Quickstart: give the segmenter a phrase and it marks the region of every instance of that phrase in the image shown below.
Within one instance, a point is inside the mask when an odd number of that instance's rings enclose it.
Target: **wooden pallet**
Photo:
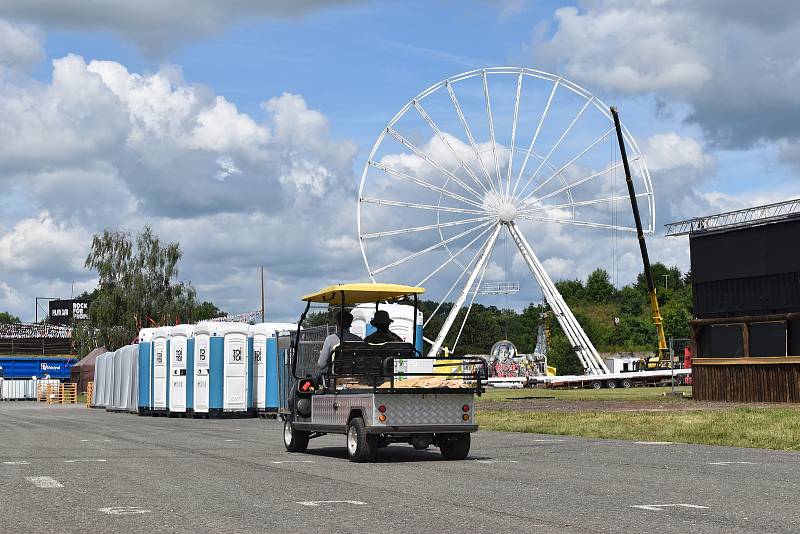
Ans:
[[[86,403],[87,407],[91,407],[93,403],[93,397],[94,383],[95,382],[91,381],[87,383],[86,398]]]
[[[46,395],[48,404],[73,404],[77,403],[77,384],[59,384],[61,385],[50,387],[49,385],[44,389],[48,390]]]

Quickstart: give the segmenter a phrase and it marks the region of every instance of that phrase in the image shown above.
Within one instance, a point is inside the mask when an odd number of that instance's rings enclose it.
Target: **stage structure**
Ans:
[[[363,257],[371,278],[376,281],[413,281],[428,288],[432,299],[453,302],[436,337],[430,340],[429,355],[439,354],[458,317],[461,324],[450,349],[455,351],[477,294],[488,271],[491,280],[500,269],[508,276],[508,256],[493,253],[502,233],[520,265],[527,266],[588,375],[607,375],[608,368],[559,293],[536,250],[558,259],[549,265],[566,264],[587,253],[613,258],[619,232],[637,232],[620,156],[617,134],[609,107],[580,86],[558,76],[533,69],[510,67],[494,67],[466,72],[434,84],[402,107],[378,136],[363,171],[359,190],[358,231]],[[636,142],[623,125],[620,137],[624,138],[644,232],[652,233],[656,216],[650,176]],[[604,233],[610,246],[599,249],[586,232]],[[439,313],[439,308],[426,317],[426,325]]]
[[[800,199],[678,222],[667,226],[667,236],[689,235],[695,319],[692,323],[693,397],[700,400],[721,400],[747,402],[800,402],[800,249],[796,245],[800,236]]]

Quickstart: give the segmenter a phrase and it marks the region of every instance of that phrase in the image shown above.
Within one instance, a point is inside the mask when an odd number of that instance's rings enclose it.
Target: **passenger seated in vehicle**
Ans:
[[[327,336],[323,344],[317,364],[318,377],[328,372],[332,351],[340,344],[340,340],[337,334],[334,333]],[[349,311],[340,312],[336,314],[337,325],[338,323],[340,330],[344,332],[344,341],[363,341],[360,337],[349,331],[353,320],[353,316]]]
[[[385,310],[377,310],[370,322],[370,324],[376,328],[376,331],[365,338],[364,341],[371,344],[379,344],[389,342],[402,342],[403,340],[396,334],[389,330],[389,326],[393,321]]]

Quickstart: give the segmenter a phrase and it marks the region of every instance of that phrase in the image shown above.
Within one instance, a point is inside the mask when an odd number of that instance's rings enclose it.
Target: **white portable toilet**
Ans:
[[[251,390],[249,386],[250,363],[248,347],[248,341],[249,325],[245,323],[218,323],[217,331],[223,339],[223,412],[245,412],[249,410],[248,396]]]
[[[107,353],[106,365],[104,371],[104,385],[103,406],[107,408],[112,405],[113,398],[114,372],[114,363],[118,351]]]
[[[95,369],[94,386],[92,404],[93,407],[104,407],[103,403],[105,383],[105,367],[107,363],[107,356],[109,351],[98,356],[95,361]]]
[[[268,373],[268,357],[270,353],[268,349],[268,339],[274,338],[277,332],[290,331],[295,331],[298,326],[294,323],[258,323],[250,327],[250,336],[252,340],[252,403],[256,410],[265,411],[267,407]]]
[[[188,353],[189,349],[189,340],[192,336],[194,329],[193,325],[179,325],[172,327],[169,336],[169,373],[170,377],[169,384],[168,406],[171,413],[183,413],[187,412],[188,391],[189,385],[187,381],[188,362],[190,358]]]
[[[160,327],[154,332],[153,339],[152,382],[151,392],[152,396],[152,400],[151,404],[153,412],[166,412],[168,408],[169,359],[168,349],[169,343],[168,337],[171,329],[168,327]]]
[[[209,413],[210,401],[210,373],[211,351],[210,347],[211,323],[200,323],[194,326],[194,362],[192,376],[193,374],[193,412],[197,414]]]
[[[127,406],[127,411],[131,413],[138,413],[138,400],[139,390],[138,385],[139,375],[138,371],[139,361],[139,349],[138,345],[130,345],[127,347],[128,351],[128,374],[130,378],[127,391],[128,395]]]

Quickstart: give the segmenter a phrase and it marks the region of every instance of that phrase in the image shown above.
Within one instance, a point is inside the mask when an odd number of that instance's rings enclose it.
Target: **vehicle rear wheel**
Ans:
[[[440,445],[440,451],[444,460],[462,460],[467,457],[470,449],[471,438],[469,433],[464,433],[462,434],[457,434],[444,441]]]
[[[286,450],[291,453],[301,453],[306,451],[308,446],[310,433],[305,431],[294,430],[290,421],[284,421],[284,442]]]
[[[630,389],[633,385],[633,383],[631,379],[623,379],[620,384],[622,388],[626,389]]]
[[[363,418],[359,417],[355,417],[350,422],[348,426],[346,439],[348,456],[351,462],[366,462],[372,459],[374,449],[376,448],[376,440],[367,434],[365,424]]]
[[[615,389],[617,386],[617,384],[615,380],[608,380],[606,384],[606,387],[610,389]]]
[[[601,389],[602,387],[602,382],[598,380],[599,381],[594,381],[591,383],[591,387],[594,389]]]

